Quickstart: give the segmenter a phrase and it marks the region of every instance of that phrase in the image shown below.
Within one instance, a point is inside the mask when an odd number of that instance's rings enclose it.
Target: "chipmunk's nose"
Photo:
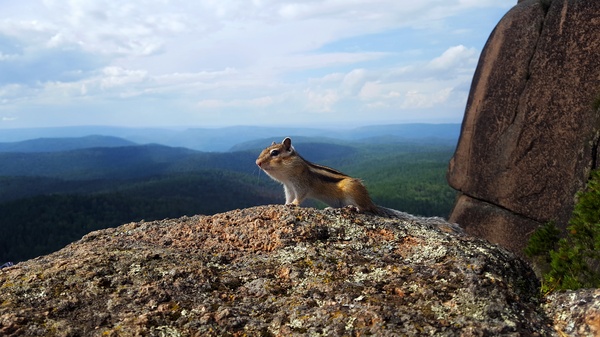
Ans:
[[[258,160],[256,160],[256,166],[257,164],[260,168],[262,163]]]

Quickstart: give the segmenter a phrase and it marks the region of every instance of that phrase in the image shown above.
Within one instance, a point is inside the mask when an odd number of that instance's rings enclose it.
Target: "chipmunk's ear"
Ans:
[[[284,146],[286,150],[290,150],[292,146],[291,143],[291,138],[287,137],[282,141],[282,143]]]
[[[276,145],[276,142],[274,140],[271,145],[272,147],[272,145]]]

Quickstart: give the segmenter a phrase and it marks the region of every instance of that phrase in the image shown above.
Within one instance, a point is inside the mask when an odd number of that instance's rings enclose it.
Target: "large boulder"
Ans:
[[[292,208],[283,205],[258,207],[214,215],[149,222],[130,223],[117,228],[97,231],[55,253],[0,270],[0,336],[377,336],[554,336],[554,330],[538,300],[538,282],[527,264],[506,250],[479,239],[461,234],[454,226],[439,219],[407,217],[403,219],[391,219],[356,213],[346,209],[319,211],[307,208]]]
[[[458,223],[468,232],[504,246],[517,253],[521,253],[530,234],[543,223],[553,221],[565,229],[574,205],[574,195],[584,186],[590,171],[598,165],[598,138],[600,127],[600,113],[598,107],[600,92],[600,2],[584,0],[554,1],[527,0],[520,2],[503,17],[492,33],[482,53],[474,76],[456,152],[450,163],[447,177],[451,186],[460,192],[449,220]]]

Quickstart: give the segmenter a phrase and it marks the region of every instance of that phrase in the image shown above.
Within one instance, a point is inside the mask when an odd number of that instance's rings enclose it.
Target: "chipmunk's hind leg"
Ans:
[[[353,206],[357,208],[360,212],[374,212],[377,208],[373,203],[370,197],[366,188],[359,179],[351,179],[344,186],[345,193],[346,197],[344,201],[345,205],[349,206]]]

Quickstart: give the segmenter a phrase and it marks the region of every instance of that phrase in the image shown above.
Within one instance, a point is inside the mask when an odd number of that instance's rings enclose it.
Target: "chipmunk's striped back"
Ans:
[[[337,183],[344,179],[350,178],[349,176],[341,172],[326,166],[315,164],[306,160],[302,157],[298,155],[308,166],[310,171],[315,177],[324,182],[331,183]]]

